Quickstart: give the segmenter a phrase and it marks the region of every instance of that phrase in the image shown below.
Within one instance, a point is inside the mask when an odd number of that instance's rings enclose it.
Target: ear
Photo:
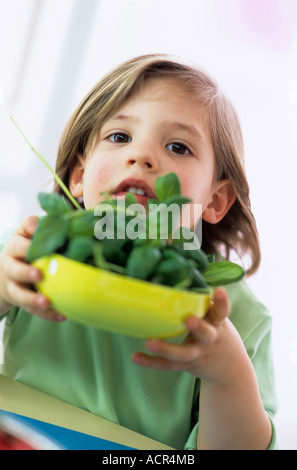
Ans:
[[[71,193],[75,198],[82,197],[83,195],[83,187],[84,165],[84,160],[81,154],[77,154],[77,160],[75,164],[73,166],[70,172],[69,183],[69,188]]]
[[[207,207],[203,213],[202,218],[209,223],[214,224],[220,222],[234,203],[236,199],[236,195],[234,190],[229,181],[230,180],[222,180],[217,182],[215,190],[213,194],[212,200]]]

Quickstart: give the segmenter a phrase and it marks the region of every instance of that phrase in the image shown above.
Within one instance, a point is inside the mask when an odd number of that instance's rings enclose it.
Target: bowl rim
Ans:
[[[48,261],[50,263],[55,259],[59,264],[59,259],[64,263],[74,264],[75,266],[80,267],[85,270],[89,270],[93,272],[93,273],[97,272],[101,275],[108,278],[109,277],[115,280],[119,279],[127,283],[136,285],[139,284],[146,288],[158,291],[177,294],[189,296],[206,296],[211,298],[213,293],[213,288],[209,285],[208,291],[202,292],[187,290],[187,288],[183,289],[178,289],[173,286],[164,285],[155,283],[145,280],[143,280],[131,277],[124,274],[106,270],[98,267],[69,258],[61,254],[57,253],[52,254],[43,256],[33,261],[32,264],[37,267],[44,262]]]

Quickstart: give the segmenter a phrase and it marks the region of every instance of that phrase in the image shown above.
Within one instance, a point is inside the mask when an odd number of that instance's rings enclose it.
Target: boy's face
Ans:
[[[84,161],[81,157],[70,179],[70,189],[75,197],[83,196],[86,209],[93,209],[103,199],[102,192],[107,192],[115,197],[124,196],[127,191],[138,191],[137,198],[139,203],[145,203],[148,198],[153,198],[156,178],[172,172],[176,173],[180,180],[183,195],[192,199],[193,203],[202,204],[203,211],[212,200],[216,184],[214,180],[215,162],[206,112],[193,101],[193,97],[174,81],[165,79],[149,79],[140,92],[127,101],[116,113],[103,124],[94,147]]]

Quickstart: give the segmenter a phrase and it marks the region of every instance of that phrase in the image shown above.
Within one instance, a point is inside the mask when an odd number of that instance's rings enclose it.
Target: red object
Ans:
[[[0,450],[35,450],[31,445],[20,439],[0,429]]]

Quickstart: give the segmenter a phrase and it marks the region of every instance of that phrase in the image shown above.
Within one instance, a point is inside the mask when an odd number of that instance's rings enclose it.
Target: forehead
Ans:
[[[132,95],[127,99],[123,105],[132,104],[140,100],[158,103],[166,101],[173,104],[177,102],[186,104],[193,103],[194,97],[194,93],[190,93],[182,84],[181,81],[176,79],[163,77],[156,77],[152,78],[147,78],[138,89],[136,89]]]
[[[163,77],[158,79],[154,77],[145,80],[141,87],[136,91],[109,117],[108,121],[119,121],[139,122],[147,117],[147,113],[152,112],[158,122],[164,124],[169,123],[174,124],[175,128],[186,130],[193,129],[199,132],[205,144],[211,144],[210,128],[209,123],[209,112],[196,96],[188,90],[176,79]]]
[[[195,121],[209,129],[209,113],[205,106],[200,101],[198,96],[194,92],[190,92],[177,78],[157,77],[153,78],[147,78],[143,83],[141,87],[134,91],[132,95],[120,106],[116,109],[108,119],[113,119],[120,115],[133,113],[137,114],[145,111],[146,105],[148,105],[153,109],[155,108],[159,116],[188,121]]]

